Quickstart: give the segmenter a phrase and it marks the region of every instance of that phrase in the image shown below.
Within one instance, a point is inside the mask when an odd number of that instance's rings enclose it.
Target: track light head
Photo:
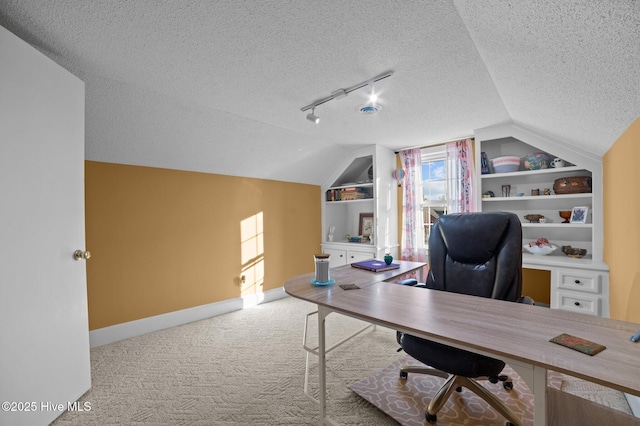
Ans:
[[[315,110],[315,108],[312,108],[312,112],[308,114],[307,114],[306,118],[316,124],[318,124],[320,120],[320,118],[314,114]]]
[[[378,98],[377,93],[376,95],[375,90],[373,84],[371,84],[371,89],[369,97],[369,101],[371,104],[375,104],[377,102]]]
[[[382,107],[377,103],[378,97],[374,89],[374,83],[387,78],[393,75],[393,71],[388,71],[369,80],[357,84],[347,88],[341,88],[333,91],[329,96],[319,99],[317,99],[310,104],[301,108],[302,113],[311,109],[311,113],[306,115],[307,120],[311,121],[318,125],[320,118],[316,116],[314,111],[316,107],[332,100],[339,99],[346,97],[350,92],[370,86],[370,98],[368,104],[360,108],[359,109],[362,114],[370,114],[376,112]]]

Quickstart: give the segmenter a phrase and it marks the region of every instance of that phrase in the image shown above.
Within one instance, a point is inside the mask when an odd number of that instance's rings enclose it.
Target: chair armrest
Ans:
[[[517,301],[517,303],[521,303],[531,305],[535,305],[535,302],[531,297],[527,296],[521,296]]]

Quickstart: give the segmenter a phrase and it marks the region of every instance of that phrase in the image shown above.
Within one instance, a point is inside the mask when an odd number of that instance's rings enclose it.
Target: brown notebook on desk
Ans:
[[[602,351],[607,348],[605,346],[582,338],[564,333],[551,339],[550,338],[550,342],[555,343],[586,354],[592,356]]]

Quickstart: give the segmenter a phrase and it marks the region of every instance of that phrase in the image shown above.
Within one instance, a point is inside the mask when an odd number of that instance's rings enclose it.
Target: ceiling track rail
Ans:
[[[393,71],[389,71],[384,73],[358,84],[352,86],[345,89],[338,89],[332,92],[332,94],[326,97],[317,100],[308,105],[301,108],[301,111],[313,110],[318,106],[334,99],[338,99],[346,96],[347,94],[372,84],[389,77],[393,75]]]

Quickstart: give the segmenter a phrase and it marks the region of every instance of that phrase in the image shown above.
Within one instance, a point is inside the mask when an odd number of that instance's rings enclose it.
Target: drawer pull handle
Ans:
[[[574,302],[575,306],[580,306],[580,302],[576,302],[578,301]]]
[[[576,279],[574,282],[576,283],[574,284],[580,284],[581,283],[580,280]]]

